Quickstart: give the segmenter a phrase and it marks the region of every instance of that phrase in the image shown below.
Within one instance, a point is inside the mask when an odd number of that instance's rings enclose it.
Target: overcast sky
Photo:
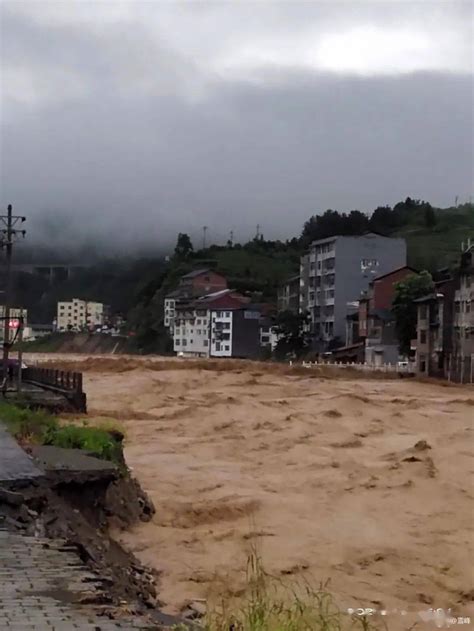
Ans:
[[[290,237],[300,232],[304,219],[327,208],[368,211],[381,204],[392,204],[408,195],[443,206],[452,204],[456,195],[464,202],[473,192],[473,2],[444,1],[304,2],[100,2],[27,2],[6,0],[1,3],[1,204],[11,203],[29,218],[29,229],[57,239],[60,234],[109,234],[117,245],[145,242],[168,243],[178,231],[188,231],[198,240],[201,226],[207,225],[210,240],[224,241],[231,229],[239,241],[254,233],[257,222],[267,237]]]

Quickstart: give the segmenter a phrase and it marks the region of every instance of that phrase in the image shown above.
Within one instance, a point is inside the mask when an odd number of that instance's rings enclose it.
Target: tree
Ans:
[[[416,337],[417,321],[417,305],[414,301],[434,291],[434,284],[430,272],[424,271],[419,274],[415,274],[408,277],[395,285],[395,295],[392,306],[392,311],[395,317],[395,323],[400,352],[404,355],[408,355],[410,350],[411,340]]]
[[[190,238],[188,234],[184,233],[179,233],[178,235],[177,242],[174,253],[175,253],[175,256],[181,259],[185,259],[189,257],[189,256],[193,251],[193,246]]]
[[[434,227],[437,223],[435,211],[434,210],[430,204],[427,204],[425,208],[424,214],[424,218],[425,226],[429,228]]]
[[[297,314],[290,311],[283,311],[278,314],[275,325],[275,331],[279,339],[276,346],[275,352],[276,358],[283,359],[289,355],[302,356],[308,348],[308,340],[305,330],[310,318],[305,314]]]

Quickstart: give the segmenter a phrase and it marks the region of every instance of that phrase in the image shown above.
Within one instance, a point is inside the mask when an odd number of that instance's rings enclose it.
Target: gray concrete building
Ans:
[[[295,313],[299,313],[300,293],[300,275],[294,275],[286,280],[278,289],[277,298],[277,308],[279,312],[288,311]]]
[[[337,236],[316,241],[311,244],[308,254],[301,258],[300,276],[303,281],[300,298],[300,311],[308,311],[311,319],[311,332],[315,349],[322,350],[332,340],[339,337],[343,346],[346,329],[346,317],[351,311],[351,304],[357,302],[362,291],[367,290],[370,282],[376,277],[406,265],[406,244],[403,238],[391,238],[374,233],[368,233],[360,236]]]

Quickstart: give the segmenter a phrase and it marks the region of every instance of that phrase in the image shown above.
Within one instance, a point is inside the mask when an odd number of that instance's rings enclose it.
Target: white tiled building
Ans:
[[[206,308],[198,309],[191,306],[189,308],[180,310],[179,314],[175,322],[173,333],[174,351],[184,356],[203,357],[209,357],[209,312]]]
[[[71,301],[58,302],[57,309],[57,331],[78,331],[86,329],[92,329],[105,324],[107,315],[107,307],[103,303],[86,301],[75,298]]]
[[[213,310],[210,312],[211,322],[211,355],[215,357],[232,357],[232,340],[233,318],[234,312],[231,310]]]
[[[261,348],[272,344],[270,328],[265,320],[265,333],[262,332],[262,315],[257,305],[249,305],[247,300],[231,290],[226,289],[188,302],[177,307],[173,333],[174,351],[181,357],[216,357],[220,358],[235,357],[260,357]]]

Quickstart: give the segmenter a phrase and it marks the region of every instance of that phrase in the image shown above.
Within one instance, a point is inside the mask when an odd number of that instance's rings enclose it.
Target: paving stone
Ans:
[[[89,570],[77,562],[77,558],[72,549],[62,548],[59,541],[51,541],[52,546],[44,547],[45,540],[28,537],[16,533],[0,530],[0,617],[0,631],[67,631],[71,630],[84,631],[131,631],[138,628],[149,629],[149,625],[136,617],[128,620],[114,621],[94,614],[89,607],[74,604],[85,594],[94,590],[94,583],[89,580],[95,577]]]
[[[44,475],[42,471],[34,464],[32,460],[5,429],[0,424],[0,484],[3,482],[20,482],[38,478]]]

